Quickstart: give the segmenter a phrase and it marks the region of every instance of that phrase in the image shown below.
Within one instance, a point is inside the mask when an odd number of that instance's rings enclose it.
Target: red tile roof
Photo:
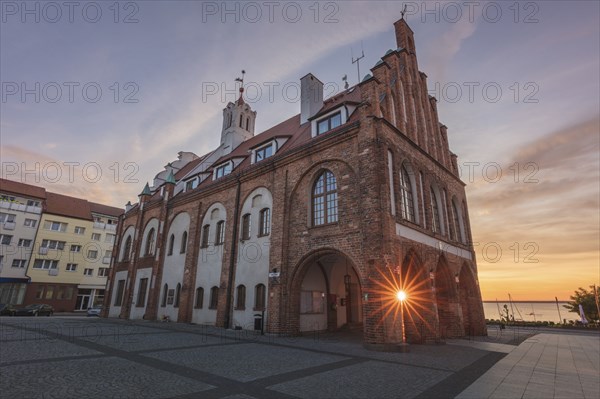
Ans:
[[[123,209],[105,205],[97,203],[91,202],[89,202],[90,210],[95,213],[114,217],[118,217],[124,213]]]
[[[0,192],[6,193],[10,193],[24,196],[28,197],[32,197],[42,199],[46,199],[46,191],[44,188],[22,183],[9,180],[5,179],[0,179]]]
[[[45,213],[87,220],[92,220],[90,205],[87,200],[77,198],[55,193],[47,192],[46,205]]]

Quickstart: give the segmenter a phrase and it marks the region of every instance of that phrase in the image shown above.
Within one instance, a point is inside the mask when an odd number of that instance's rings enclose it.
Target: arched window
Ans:
[[[209,243],[210,224],[207,224],[203,226],[202,232],[202,236],[201,247],[204,248],[208,247]]]
[[[265,236],[270,234],[270,210],[269,208],[265,208],[260,211],[259,218],[259,236]]]
[[[215,286],[214,285],[211,289],[210,296],[210,300],[209,309],[217,309],[218,305],[218,302],[219,288]]]
[[[432,228],[433,232],[441,232],[441,222],[438,204],[436,195],[433,187],[430,187],[430,203],[432,215]]]
[[[215,245],[221,245],[224,243],[225,233],[225,222],[222,220],[217,223],[215,242]]]
[[[459,213],[455,202],[452,199],[451,207],[452,211],[453,229],[453,240],[458,241],[464,242],[464,238],[463,238],[461,222]]]
[[[396,110],[395,100],[395,96],[393,92],[392,93],[390,97],[390,118],[393,125],[397,127]]]
[[[249,118],[247,118],[246,121],[246,130],[249,131]]]
[[[255,288],[255,301],[254,310],[263,310],[265,309],[266,297],[266,292],[265,285],[261,284],[257,284]]]
[[[246,291],[246,287],[243,285],[239,285],[236,290],[236,309],[241,310],[245,309]]]
[[[249,213],[242,216],[242,227],[241,238],[242,240],[246,240],[250,239],[251,223],[251,216]]]
[[[313,226],[322,225],[328,223],[334,223],[338,221],[338,207],[337,184],[334,174],[328,170],[325,170],[318,178],[315,182],[312,192]]]
[[[411,222],[415,223],[415,212],[413,192],[410,177],[405,165],[401,166],[400,181],[400,188],[401,206],[401,210],[402,218]]]
[[[203,303],[204,291],[202,287],[198,287],[196,290],[196,294],[195,303],[194,307],[197,309],[201,309],[203,307]]]
[[[163,295],[161,303],[161,307],[165,307],[167,302],[168,290],[168,285],[166,284],[164,284],[163,291]]]
[[[180,297],[181,285],[179,282],[176,287],[174,303],[173,307],[177,308],[179,307]]]
[[[243,124],[243,115],[240,115],[239,123],[239,127],[241,128],[243,127],[242,122]]]
[[[131,256],[132,237],[129,235],[126,240],[125,243],[123,255],[122,260],[130,260]]]
[[[182,239],[180,249],[180,253],[182,254],[186,252],[187,243],[188,235],[186,231],[184,231],[182,235]]]
[[[404,86],[401,80],[399,81],[400,87],[400,99],[402,110],[402,118],[405,124],[408,121],[407,116],[406,99],[404,90]]]
[[[154,252],[155,238],[155,231],[153,227],[149,232],[146,239],[146,250],[145,255],[148,256],[153,254]]]
[[[174,234],[171,234],[170,239],[169,237],[169,242],[168,251],[167,255],[171,255],[173,254],[174,238],[175,240]]]

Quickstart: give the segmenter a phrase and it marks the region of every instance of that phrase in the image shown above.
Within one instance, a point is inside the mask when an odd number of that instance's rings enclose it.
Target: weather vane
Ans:
[[[244,80],[245,70],[242,70],[241,73],[242,73],[242,77],[240,78],[235,78],[235,81],[241,83],[241,86],[239,90],[240,92],[240,94],[244,92]]]
[[[403,10],[401,12],[401,19],[404,19],[404,16],[407,10],[407,4],[404,4]]]
[[[360,65],[359,63],[361,59],[365,57],[363,47],[362,40],[361,43],[361,56],[357,57],[356,59],[353,57],[352,48],[351,49],[352,64],[357,64],[358,83],[360,83]]]

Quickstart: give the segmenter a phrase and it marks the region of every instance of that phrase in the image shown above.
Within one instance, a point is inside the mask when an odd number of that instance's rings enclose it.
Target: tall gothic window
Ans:
[[[460,227],[461,223],[460,222],[460,217],[458,211],[458,210],[454,201],[451,201],[452,216],[453,222],[453,239],[456,241],[463,241],[461,232]]]
[[[254,310],[263,310],[265,309],[266,299],[266,289],[265,285],[261,284],[259,284],[255,286],[255,299]]]
[[[146,239],[146,250],[145,254],[148,256],[153,254],[154,253],[155,235],[155,231],[153,227],[149,232]]]
[[[174,305],[175,308],[179,307],[180,299],[181,285],[179,282],[176,287]]]
[[[184,231],[182,235],[182,239],[180,249],[180,253],[182,253],[182,254],[186,252],[186,248],[187,244],[188,235],[186,231]]]
[[[174,238],[175,240],[174,234],[171,234],[170,238],[169,239],[168,255],[172,255],[173,254]]]
[[[404,164],[401,169],[400,178],[401,210],[402,218],[414,223],[415,221],[415,212],[412,186],[409,174]]]
[[[242,220],[242,229],[241,238],[242,240],[246,240],[250,239],[251,225],[251,214],[247,214],[243,215]]]
[[[128,236],[125,242],[125,245],[122,260],[130,260],[131,255],[132,237],[130,236]]]
[[[434,190],[431,186],[430,189],[430,201],[432,216],[432,228],[433,232],[441,232],[441,222],[438,204],[436,195]]]
[[[259,218],[259,236],[265,236],[270,234],[270,210],[269,208],[265,208],[260,211]]]
[[[245,309],[246,291],[246,287],[243,285],[238,285],[237,289],[236,290],[236,309],[242,310]]]
[[[208,247],[209,243],[210,224],[207,224],[203,226],[202,232],[202,236],[201,247],[204,248]]]
[[[215,245],[221,245],[224,243],[225,233],[225,221],[222,220],[217,223],[216,230]]]
[[[328,223],[334,223],[338,221],[338,206],[337,183],[334,174],[330,171],[326,169],[318,178],[315,182],[312,193],[313,226],[322,225]]]

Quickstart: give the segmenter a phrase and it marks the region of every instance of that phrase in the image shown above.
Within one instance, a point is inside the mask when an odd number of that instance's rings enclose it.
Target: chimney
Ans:
[[[309,73],[300,79],[301,85],[301,124],[305,123],[323,107],[323,83],[316,78],[313,74]]]

